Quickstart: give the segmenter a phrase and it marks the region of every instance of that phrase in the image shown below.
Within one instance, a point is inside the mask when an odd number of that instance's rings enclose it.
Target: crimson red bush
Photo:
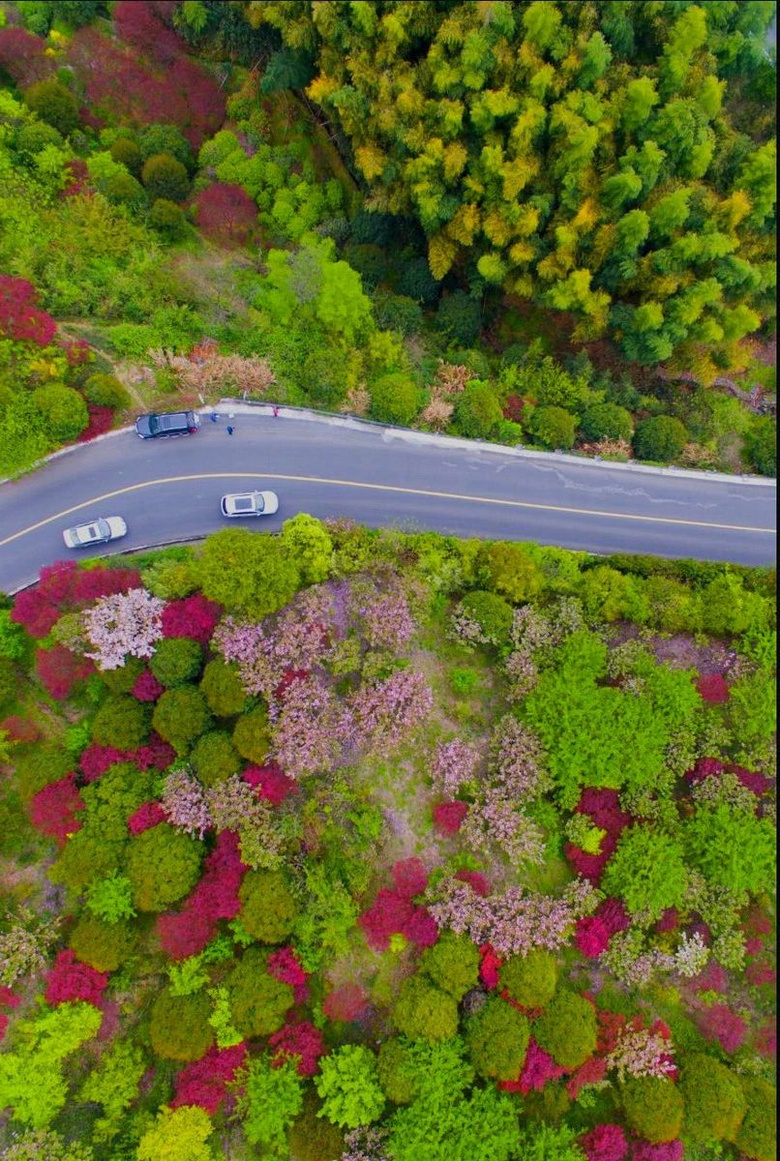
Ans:
[[[4,1007],[13,1008],[18,1007],[21,1002],[21,997],[13,992],[11,988],[4,985],[0,985],[0,1006]]]
[[[35,723],[16,715],[11,715],[0,721],[0,730],[5,730],[12,741],[23,743],[29,743],[37,740],[41,737],[41,732]]]
[[[499,969],[503,962],[493,948],[491,944],[487,943],[480,946],[479,950],[481,959],[480,966],[480,977],[485,986],[490,989],[497,988],[499,983]]]
[[[76,682],[86,679],[96,668],[90,659],[78,656],[60,644],[56,644],[50,649],[37,648],[35,660],[36,675],[53,699],[61,701],[70,696]]]
[[[132,761],[142,770],[146,770],[152,767],[163,769],[167,768],[176,759],[176,753],[172,746],[153,731],[150,736],[149,742],[128,754],[128,760]]]
[[[102,994],[108,983],[109,976],[79,961],[71,949],[60,950],[54,964],[45,977],[45,1001],[52,1005],[73,1001],[86,1001],[96,1006],[100,1005]]]
[[[75,442],[80,443],[85,443],[112,429],[114,414],[113,408],[89,403],[87,405],[89,420],[87,427],[80,433]]]
[[[532,1036],[528,1045],[524,1063],[519,1077],[515,1080],[499,1082],[498,1087],[504,1091],[520,1093],[525,1096],[531,1091],[542,1090],[549,1081],[559,1079],[565,1075],[565,1070],[556,1064],[553,1058],[538,1045]]]
[[[0,27],[0,70],[4,70],[22,90],[43,79],[53,71],[53,62],[45,54],[45,42],[19,26]]]
[[[190,1063],[180,1071],[174,1082],[175,1094],[169,1105],[174,1108],[186,1105],[196,1105],[204,1109],[209,1115],[214,1116],[219,1112],[227,1094],[226,1085],[233,1080],[235,1073],[245,1064],[247,1052],[246,1044],[242,1043],[222,1050],[213,1045],[201,1059]]]
[[[359,917],[358,922],[363,930],[368,944],[373,950],[382,951],[387,950],[392,934],[403,934],[407,939],[421,947],[432,946],[438,937],[438,930],[435,921],[425,907],[413,905],[409,898],[403,896],[396,891],[383,888],[378,891],[373,905]]]
[[[113,765],[128,759],[125,752],[109,746],[103,746],[96,743],[90,743],[82,752],[79,758],[79,765],[82,776],[82,781],[89,783],[95,781],[100,777]]]
[[[468,884],[476,894],[484,898],[490,895],[491,889],[490,883],[486,876],[480,872],[465,870],[459,870],[454,876],[455,879]]]
[[[161,695],[165,688],[149,670],[144,670],[136,680],[131,692],[136,699],[143,702],[147,702],[156,701]]]
[[[239,890],[247,867],[240,860],[239,840],[232,831],[224,831],[219,834],[214,850],[205,859],[203,876],[178,913],[166,913],[158,917],[156,930],[163,951],[172,958],[178,960],[200,952],[213,937],[219,920],[236,918],[241,908]]]
[[[50,784],[35,794],[31,801],[29,808],[31,822],[37,829],[64,844],[68,836],[81,828],[82,822],[76,817],[77,813],[84,810],[84,803],[76,786],[75,774],[70,774],[63,778]]]
[[[178,961],[200,953],[214,937],[217,931],[217,921],[206,911],[190,906],[177,913],[166,912],[157,917],[155,928],[162,951],[173,960]]]
[[[580,1138],[580,1145],[589,1161],[623,1161],[628,1151],[628,1144],[623,1129],[617,1124],[600,1124]]]
[[[113,20],[118,37],[139,50],[145,55],[165,66],[170,66],[185,51],[185,46],[175,33],[160,20],[149,3],[139,3],[135,0],[119,0],[113,11]]]
[[[616,839],[624,828],[630,824],[632,820],[631,816],[620,809],[618,791],[610,788],[602,788],[586,787],[582,793],[575,811],[588,815],[596,826],[605,830]]]
[[[296,782],[283,773],[282,768],[272,761],[263,766],[250,765],[245,768],[242,775],[243,779],[257,789],[258,796],[268,801],[275,806],[279,805],[292,793],[297,793],[298,787]]]
[[[606,950],[611,936],[611,932],[603,920],[594,915],[577,920],[575,932],[575,942],[579,951],[588,958],[596,958]]]
[[[432,814],[434,828],[441,834],[450,836],[458,832],[468,812],[468,804],[458,801],[442,802],[434,805]]]
[[[392,873],[395,889],[402,897],[411,899],[424,893],[428,883],[428,873],[421,859],[414,857],[403,860],[396,861],[392,868]]]
[[[67,177],[66,183],[62,190],[62,197],[74,197],[78,196],[91,197],[94,191],[91,185],[89,172],[85,161],[80,158],[75,158],[66,164],[65,170]],[[86,110],[81,110],[81,117],[86,123],[91,124],[93,128],[98,129],[102,127],[102,123],[99,118],[89,117]]]
[[[279,948],[268,956],[268,973],[276,979],[291,986],[293,990],[296,1004],[305,1003],[309,995],[308,977],[294,951],[290,946]]]
[[[322,1032],[309,1022],[302,1022],[287,1024],[269,1037],[269,1045],[274,1051],[271,1061],[272,1067],[280,1067],[289,1062],[296,1063],[298,1075],[310,1077],[318,1072],[318,1059],[328,1052]]]
[[[228,244],[246,245],[250,241],[258,220],[258,208],[252,197],[238,185],[215,183],[198,193],[194,203],[195,217],[198,227],[203,234],[223,245]]]
[[[577,1069],[566,1083],[567,1093],[572,1100],[576,1100],[581,1089],[591,1084],[597,1084],[605,1078],[607,1071],[607,1062],[603,1057],[593,1056]]]
[[[195,640],[204,645],[208,644],[222,612],[221,606],[198,593],[185,598],[167,602],[162,613],[162,629],[164,637],[185,637]]]
[[[14,341],[29,341],[41,346],[50,345],[56,334],[56,321],[47,313],[36,308],[36,292],[32,284],[25,280],[8,275],[0,274],[0,333]],[[0,30],[0,36],[4,30]]]
[[[703,701],[709,704],[720,704],[728,700],[730,695],[728,685],[721,674],[714,674],[709,676],[700,676],[696,683],[696,687]]]
[[[654,1144],[647,1141],[636,1139],[631,1144],[630,1161],[683,1161],[684,1153],[684,1146],[680,1139],[658,1144]]]
[[[700,1032],[706,1040],[719,1043],[724,1052],[731,1054],[737,1051],[745,1041],[748,1029],[745,1020],[730,1009],[727,1004],[717,1003],[706,1008],[698,1014],[696,1022]]]
[[[166,821],[166,816],[159,802],[150,802],[144,804],[129,816],[127,823],[128,829],[131,835],[137,835],[161,823]]]
[[[62,612],[105,596],[127,591],[140,586],[140,575],[136,570],[119,568],[113,569],[102,567],[80,570],[75,561],[59,561],[41,569],[37,585],[16,595],[11,615],[12,620],[22,625],[32,637],[41,638],[47,635]]]

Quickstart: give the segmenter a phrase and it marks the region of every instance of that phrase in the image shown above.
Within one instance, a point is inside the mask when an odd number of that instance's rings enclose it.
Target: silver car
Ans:
[[[127,532],[127,525],[120,516],[98,518],[93,521],[70,528],[63,531],[63,538],[65,545],[69,548],[79,548],[102,544],[125,536]]]
[[[223,515],[229,517],[250,517],[272,515],[278,511],[279,503],[276,493],[272,491],[255,491],[251,492],[223,495],[221,502],[221,510]]]

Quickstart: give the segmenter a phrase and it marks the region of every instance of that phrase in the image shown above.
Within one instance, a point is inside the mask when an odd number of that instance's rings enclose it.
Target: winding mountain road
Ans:
[[[282,409],[281,417],[272,419],[269,408],[234,405],[234,435],[227,435],[225,414],[213,425],[204,414],[202,430],[193,437],[143,442],[129,429],[53,457],[33,474],[0,485],[0,589],[10,594],[33,582],[42,566],[71,555],[62,543],[63,528],[102,515],[122,515],[128,523],[128,537],[100,549],[100,553],[196,539],[233,522],[220,516],[219,501],[223,492],[272,487],[281,497],[278,516],[242,525],[270,531],[301,510],[318,517],[346,516],[371,526],[390,525],[410,530],[433,529],[463,537],[529,540],[599,553],[629,552],[768,565],[776,558],[775,482],[602,464],[571,457],[503,449]]]

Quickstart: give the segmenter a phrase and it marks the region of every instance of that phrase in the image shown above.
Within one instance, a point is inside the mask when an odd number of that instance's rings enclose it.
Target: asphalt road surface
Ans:
[[[11,593],[35,580],[41,566],[75,554],[62,544],[63,528],[100,516],[121,515],[129,525],[126,538],[98,549],[99,554],[197,538],[232,523],[268,532],[301,510],[318,517],[346,516],[371,526],[394,526],[409,530],[435,530],[463,537],[529,540],[599,553],[628,552],[765,565],[774,563],[776,534],[775,486],[684,474],[637,472],[584,461],[571,462],[554,454],[520,457],[458,441],[419,442],[401,432],[370,426],[346,426],[283,413],[279,417],[237,406],[232,437],[226,433],[226,416],[213,425],[205,415],[200,433],[190,437],[143,441],[129,430],[58,456],[31,475],[0,485],[0,590]],[[222,518],[219,499],[224,492],[271,488],[279,494],[281,508],[275,517],[240,521]]]

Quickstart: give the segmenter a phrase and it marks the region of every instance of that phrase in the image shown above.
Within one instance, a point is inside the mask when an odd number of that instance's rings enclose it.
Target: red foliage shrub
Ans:
[[[630,918],[623,901],[616,897],[607,897],[597,907],[595,914],[607,927],[611,935],[627,929],[630,925]]]
[[[60,644],[56,644],[49,650],[38,648],[36,652],[35,664],[37,677],[48,692],[55,700],[63,700],[70,695],[76,682],[85,679],[96,669],[93,663],[89,658],[80,657]]]
[[[750,771],[737,765],[730,764],[725,767],[726,771],[735,774],[741,783],[758,797],[768,793],[772,790],[773,786],[772,780],[758,772]]]
[[[131,835],[137,835],[165,821],[166,816],[159,802],[150,802],[144,804],[129,816],[127,823],[128,829]]]
[[[12,620],[22,625],[29,635],[38,639],[45,637],[59,618],[60,612],[56,605],[51,602],[47,595],[36,587],[18,593],[14,599],[14,605],[10,615]]]
[[[77,340],[64,341],[60,344],[61,348],[65,354],[69,367],[75,367],[85,364],[90,359],[90,347],[88,342],[83,339],[75,339]]]
[[[67,164],[66,169],[68,179],[62,191],[62,197],[91,196],[94,192],[90,183],[90,175],[85,161],[80,158],[74,158]],[[92,116],[90,120],[93,128],[98,129],[102,127],[102,122]],[[81,110],[82,120],[87,120],[86,110]]]
[[[693,978],[691,982],[696,991],[712,991],[724,993],[729,989],[729,978],[726,969],[715,961],[711,959],[699,974]]]
[[[597,1053],[601,1055],[607,1055],[615,1049],[620,1031],[626,1026],[627,1022],[625,1015],[607,1010],[596,1009],[597,1023]]]
[[[575,873],[589,880],[595,884],[599,882],[612,852],[602,851],[601,855],[593,855],[570,843],[566,843],[564,849],[565,856]],[[602,848],[606,847],[609,835],[602,842]]]
[[[279,948],[268,956],[268,973],[281,982],[289,984],[293,988],[295,1003],[305,1003],[309,995],[308,977],[294,951],[290,946]]]
[[[13,992],[11,988],[0,984],[0,1006],[10,1008],[14,1008],[18,1007],[21,1001],[21,997]]]
[[[112,429],[114,413],[111,407],[87,403],[89,418],[88,426],[80,433],[75,442],[80,443],[85,443]]]
[[[674,1140],[670,1142],[655,1144],[638,1139],[631,1142],[630,1161],[683,1161],[684,1153],[684,1147],[682,1141]]]
[[[46,57],[44,41],[21,27],[15,26],[0,28],[0,69],[5,70],[12,79],[20,88],[24,89],[42,79],[52,72],[54,65],[50,58]]]
[[[411,919],[414,908],[410,901],[404,898],[394,891],[382,887],[378,892],[373,905],[359,917],[358,922],[363,931],[369,946],[376,951],[384,951],[388,948],[391,935],[402,931]]]
[[[284,672],[281,680],[274,690],[274,696],[277,701],[282,701],[286,692],[295,681],[304,681],[309,675],[310,670],[304,669],[287,669]]]
[[[64,778],[50,784],[35,794],[29,808],[31,822],[41,832],[55,838],[59,843],[64,843],[69,835],[79,830],[82,824],[75,815],[84,809],[84,803],[76,786],[75,774],[69,774]]]
[[[569,1097],[574,1101],[583,1087],[601,1082],[605,1078],[607,1070],[607,1064],[606,1060],[597,1056],[593,1056],[577,1069],[567,1082],[566,1087]]]
[[[628,1151],[628,1144],[623,1129],[617,1124],[600,1124],[586,1134],[581,1137],[579,1142],[589,1161],[623,1161]]]
[[[731,1054],[737,1051],[745,1041],[748,1029],[746,1022],[729,1008],[727,1004],[713,1004],[697,1014],[696,1022],[700,1032],[706,1040],[719,1043],[724,1052]]]
[[[479,973],[483,983],[487,988],[492,989],[497,988],[499,983],[499,968],[503,962],[488,942],[479,948],[481,959]]]
[[[7,1029],[9,1021],[8,1016],[4,1013],[0,1013],[0,1042],[4,1039]]]
[[[200,952],[216,933],[217,924],[220,919],[231,919],[237,916],[241,907],[239,891],[246,867],[240,860],[239,841],[234,832],[224,831],[219,835],[214,849],[204,861],[205,873],[178,913],[167,913],[158,917],[156,929],[163,951],[173,959],[181,959]]]
[[[516,394],[510,394],[505,400],[503,408],[503,417],[517,423],[521,422],[525,404],[524,399]]]
[[[352,1022],[360,1018],[368,1011],[369,1001],[364,989],[355,983],[348,983],[332,991],[323,999],[322,1009],[327,1018],[336,1021]]]
[[[743,925],[746,932],[752,933],[758,935],[767,935],[771,934],[773,927],[772,920],[757,904],[753,904],[748,910],[745,916]]]
[[[524,1063],[519,1078],[513,1081],[500,1082],[498,1087],[504,1091],[518,1092],[525,1096],[531,1091],[541,1090],[549,1081],[558,1079],[565,1075],[565,1070],[557,1065],[552,1057],[539,1046],[531,1036]]]
[[[287,1024],[269,1037],[269,1045],[274,1051],[271,1061],[272,1067],[280,1067],[288,1062],[297,1062],[297,1071],[300,1076],[314,1076],[318,1070],[318,1059],[328,1052],[322,1033],[313,1024],[303,1021],[297,1023]]]
[[[243,779],[257,789],[258,796],[266,800],[275,806],[279,805],[292,793],[296,793],[298,789],[296,782],[283,773],[282,768],[272,761],[263,766],[251,765],[245,768],[242,775]]]
[[[36,724],[17,715],[11,715],[0,721],[0,730],[5,730],[9,736],[10,740],[21,743],[29,743],[38,740],[42,734]]]
[[[93,569],[80,570],[75,561],[61,561],[41,569],[37,586],[16,594],[11,619],[22,625],[31,636],[38,638],[46,636],[63,611],[95,600],[103,596],[124,592],[140,586],[140,575],[136,570],[119,568],[113,569],[101,567]]]
[[[25,280],[8,275],[0,274],[0,333],[14,341],[27,341],[42,346],[50,345],[56,334],[56,321],[47,313],[36,308],[36,292],[32,284]]]
[[[439,938],[439,930],[434,918],[424,906],[416,906],[403,931],[406,938],[421,948],[433,946]]]
[[[776,1059],[776,1023],[773,1021],[762,1026],[757,1033],[755,1041],[755,1050],[761,1055],[770,1060]]]
[[[175,1108],[185,1105],[196,1105],[204,1109],[209,1115],[214,1116],[218,1113],[227,1095],[226,1086],[245,1063],[247,1050],[243,1042],[229,1048],[222,1049],[212,1046],[201,1059],[184,1066],[174,1081],[175,1095],[169,1106]]]
[[[576,809],[577,812],[587,814],[592,820],[596,826],[607,831],[609,835],[616,839],[622,830],[632,822],[631,816],[620,809],[618,791],[610,788],[602,788],[586,787],[583,791]]]
[[[754,986],[760,986],[768,984],[774,984],[776,977],[776,973],[771,964],[766,960],[756,960],[748,965],[745,971],[745,975],[747,982]]]
[[[708,777],[720,775],[724,769],[724,764],[717,759],[705,757],[696,760],[693,767],[685,773],[685,779],[693,783],[696,783]]]
[[[79,765],[82,775],[82,781],[89,783],[95,781],[100,777],[113,765],[126,760],[126,753],[113,747],[99,745],[91,742],[82,752],[79,758]]]
[[[90,603],[106,596],[124,593],[141,586],[141,575],[136,569],[120,568],[111,568],[101,567],[79,570],[74,579],[71,600],[76,605]]]
[[[209,642],[222,611],[221,606],[198,593],[185,598],[167,602],[162,613],[162,629],[164,637],[187,637],[205,645]]]
[[[198,227],[205,235],[223,245],[231,243],[246,245],[250,240],[258,221],[258,208],[252,197],[237,185],[215,183],[200,192],[195,200],[195,216]]]
[[[437,803],[433,808],[433,826],[441,835],[453,835],[458,832],[468,812],[468,804],[458,801]]]
[[[594,915],[590,917],[583,917],[576,922],[575,942],[578,949],[583,955],[589,958],[596,958],[606,950],[612,933],[602,919]]]
[[[142,770],[146,770],[152,767],[163,769],[167,768],[175,759],[176,753],[172,746],[161,738],[158,734],[152,732],[149,742],[127,755]]]
[[[78,960],[71,949],[59,951],[54,964],[45,977],[45,998],[47,1003],[54,1005],[71,1001],[85,1001],[99,1007],[102,993],[108,983],[108,974],[99,972]]]
[[[396,861],[392,868],[392,872],[395,889],[402,897],[410,899],[423,893],[428,885],[428,873],[422,861],[417,856],[408,859]]]
[[[166,67],[172,64],[184,51],[184,46],[174,32],[163,24],[148,3],[139,3],[135,0],[119,0],[114,9],[113,14],[114,25],[119,39],[140,50],[142,54],[151,58]]]
[[[144,670],[137,678],[131,692],[136,699],[143,702],[147,702],[156,701],[164,691],[164,687],[149,670]]]
[[[696,684],[697,689],[704,702],[710,704],[719,704],[727,701],[730,695],[728,685],[721,674],[714,674],[709,676],[700,676]]]
[[[179,913],[163,913],[157,917],[155,930],[163,952],[172,959],[178,961],[200,953],[215,936],[217,929],[217,921],[206,911],[191,907],[187,907]]]
[[[676,930],[680,923],[680,916],[678,910],[673,907],[665,910],[655,925],[656,932],[661,933]]]
[[[484,898],[490,895],[491,887],[490,883],[486,876],[479,872],[464,870],[459,870],[454,876],[455,879],[469,884],[474,892],[478,895]]]

